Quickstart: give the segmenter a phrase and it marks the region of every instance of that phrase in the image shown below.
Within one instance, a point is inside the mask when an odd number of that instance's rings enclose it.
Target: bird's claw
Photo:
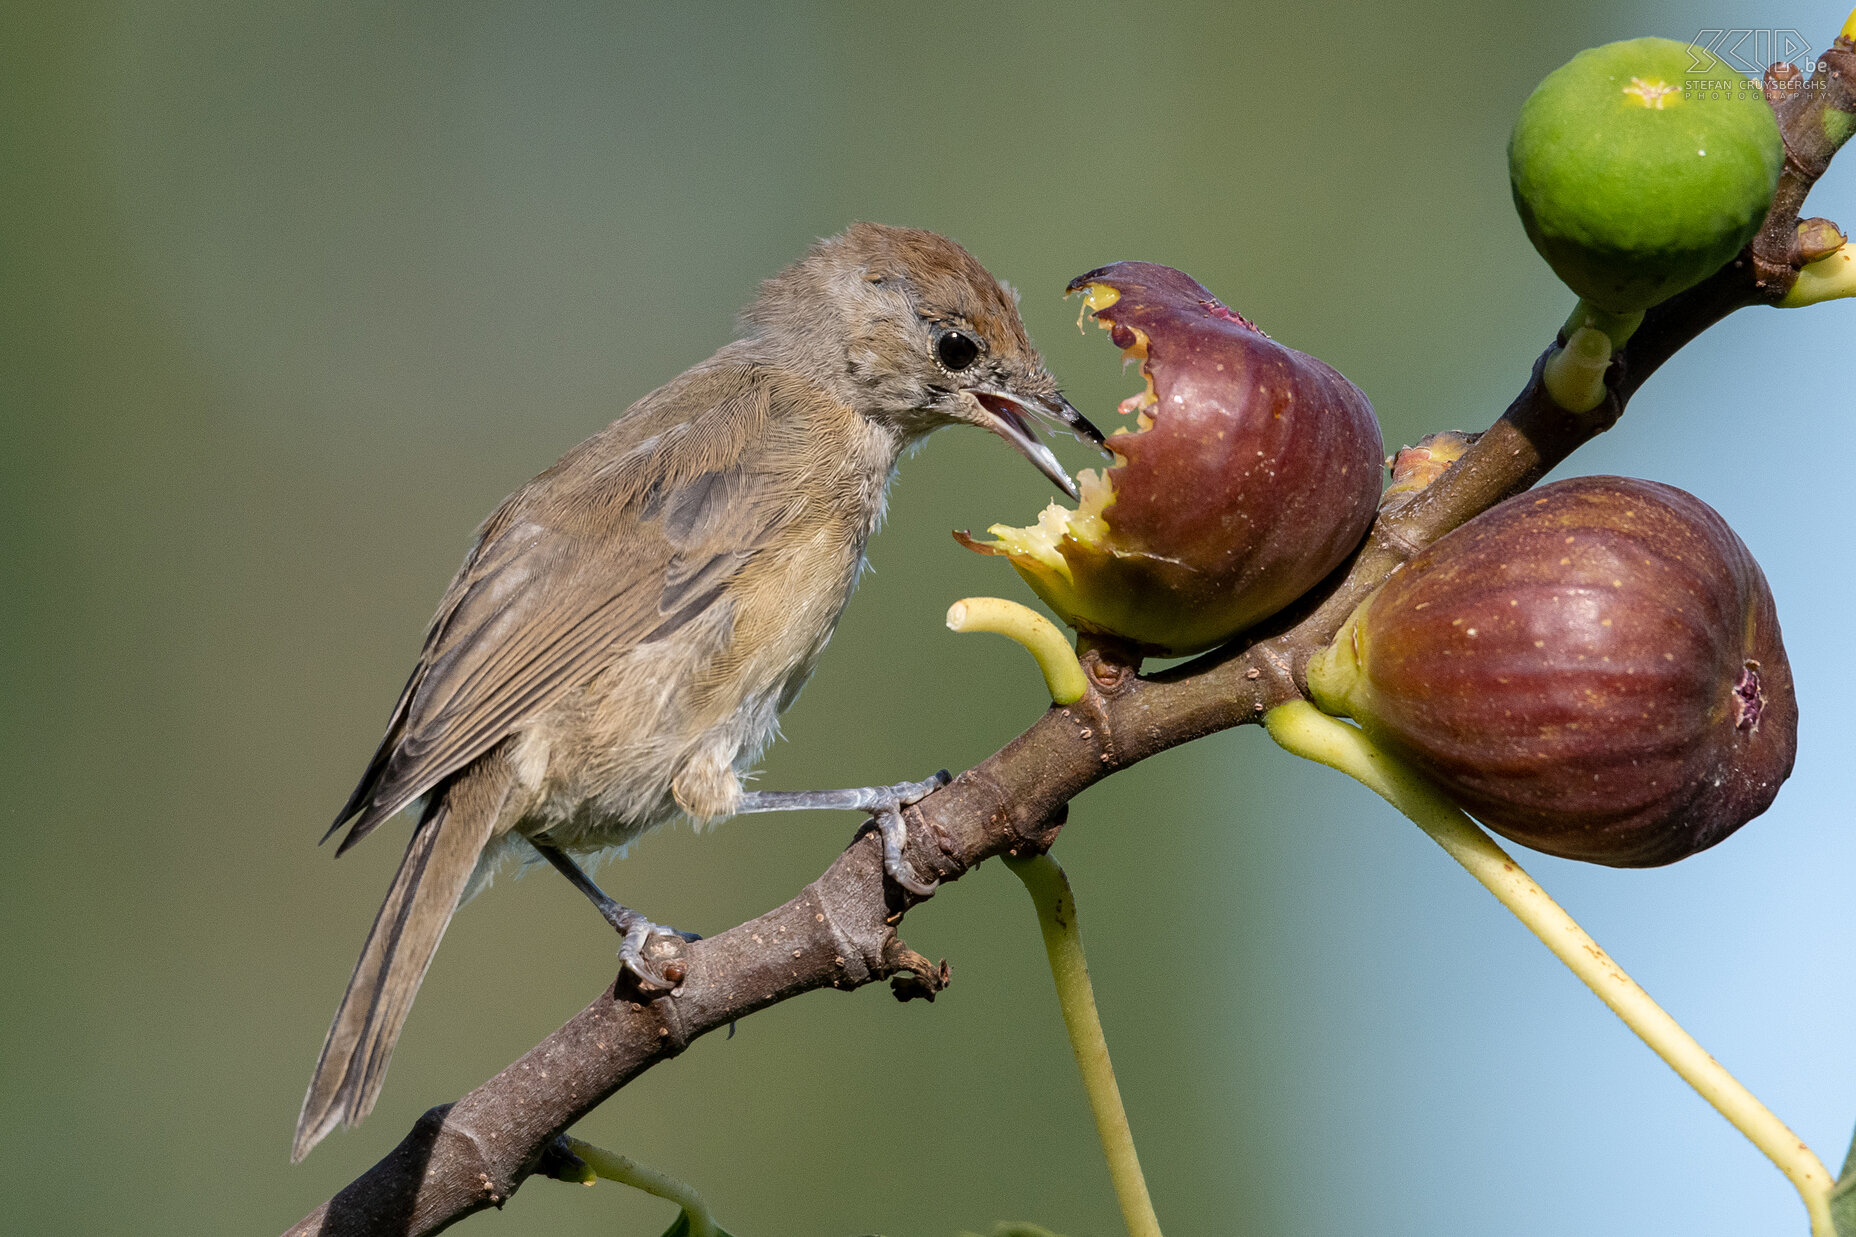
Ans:
[[[873,806],[871,819],[876,824],[881,838],[885,872],[897,885],[918,897],[925,898],[933,895],[940,883],[939,879],[923,881],[904,853],[908,838],[908,828],[901,810],[918,802],[952,782],[951,774],[945,769],[920,782],[898,784],[890,788],[886,801]]]
[[[924,883],[903,852],[908,836],[906,823],[898,809],[881,809],[872,816],[881,836],[885,872],[897,885],[918,897],[930,897],[938,889],[939,879]]]
[[[622,972],[629,973],[641,988],[650,991],[675,991],[686,977],[679,947],[668,959],[655,959],[649,956],[650,951],[648,947],[653,936],[667,937],[682,942],[692,942],[702,939],[698,934],[684,932],[652,922],[644,916],[633,912],[622,928],[623,938],[619,953]]]
[[[889,788],[894,797],[895,806],[898,810],[903,807],[912,806],[951,783],[952,777],[948,770],[943,769],[938,771],[929,778],[918,782],[901,783]]]

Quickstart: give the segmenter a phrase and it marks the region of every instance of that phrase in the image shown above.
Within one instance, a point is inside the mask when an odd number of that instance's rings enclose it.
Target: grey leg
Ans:
[[[868,812],[881,833],[886,874],[901,887],[923,898],[932,894],[940,881],[924,882],[903,854],[908,830],[901,811],[950,783],[951,775],[943,769],[929,779],[889,786],[820,791],[761,791],[743,792],[736,814],[797,810],[851,810]]]
[[[620,904],[606,894],[566,852],[552,845],[530,838],[530,844],[592,902],[606,920],[623,938],[619,955],[622,966],[647,986],[668,989],[677,986],[649,965],[642,952],[646,941],[654,933],[677,936],[691,942],[702,939],[698,934],[682,932],[653,922],[640,913]]]

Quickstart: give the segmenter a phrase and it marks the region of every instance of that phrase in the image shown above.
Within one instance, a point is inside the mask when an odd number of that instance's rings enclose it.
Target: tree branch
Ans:
[[[1432,484],[1399,506],[1385,508],[1357,554],[1305,600],[1257,633],[1164,673],[1146,678],[1113,646],[1084,646],[1089,691],[1072,705],[1052,708],[1007,746],[911,810],[910,860],[918,871],[952,882],[988,857],[1040,853],[1054,842],[1072,797],[1108,775],[1173,746],[1260,718],[1267,709],[1301,695],[1307,658],[1329,641],[1352,610],[1410,556],[1486,508],[1531,486],[1579,446],[1615,423],[1631,396],[1662,363],[1708,327],[1744,305],[1778,302],[1796,277],[1798,210],[1835,150],[1822,141],[1825,111],[1855,112],[1856,52],[1840,40],[1805,84],[1775,69],[1768,78],[1786,141],[1788,156],[1772,212],[1752,246],[1711,278],[1650,311],[1607,372],[1608,399],[1591,413],[1571,414],[1554,403],[1542,383],[1543,353],[1525,387],[1497,422]],[[562,1159],[556,1139],[581,1118],[648,1068],[681,1053],[695,1038],[776,1003],[819,988],[853,989],[887,977],[902,998],[935,995],[946,974],[900,942],[895,927],[916,899],[885,881],[878,842],[866,833],[794,899],[748,923],[694,944],[672,943],[686,976],[674,994],[646,994],[622,979],[520,1059],[458,1101],[429,1110],[390,1154],[287,1232],[286,1237],[435,1233],[484,1208],[502,1205],[527,1177]]]

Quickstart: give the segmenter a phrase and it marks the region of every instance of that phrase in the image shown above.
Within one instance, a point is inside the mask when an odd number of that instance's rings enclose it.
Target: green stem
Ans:
[[[565,1141],[569,1150],[587,1164],[598,1176],[624,1184],[677,1204],[688,1219],[690,1237],[718,1237],[719,1228],[707,1205],[692,1187],[666,1175],[645,1167],[627,1157],[568,1136]]]
[[[1398,759],[1379,748],[1359,729],[1320,712],[1306,701],[1293,701],[1271,710],[1263,720],[1271,736],[1288,751],[1339,770],[1372,789],[1405,814],[1487,888],[1657,1054],[1777,1165],[1798,1189],[1810,1216],[1814,1237],[1837,1237],[1829,1214],[1830,1174],[1815,1154],[1703,1048],[1598,946],[1586,932],[1496,843],[1431,784]]]
[[[1549,394],[1560,407],[1572,413],[1589,413],[1604,401],[1606,392],[1604,377],[1613,356],[1612,340],[1598,327],[1585,326],[1571,332],[1564,345],[1556,346],[1549,356],[1542,371],[1542,380]]]
[[[1646,316],[1643,311],[1620,313],[1605,310],[1588,302],[1581,298],[1561,328],[1561,334],[1569,337],[1582,328],[1594,328],[1604,333],[1609,339],[1614,350],[1622,348]]]
[[[1035,657],[1054,703],[1069,706],[1087,692],[1087,679],[1074,649],[1052,622],[1019,603],[994,597],[972,597],[956,602],[948,611],[946,624],[954,632],[989,632],[1004,635],[1016,641]]]
[[[1846,242],[1838,250],[1801,268],[1791,289],[1779,303],[1780,307],[1803,307],[1841,298],[1856,296],[1856,242]]]
[[[1034,901],[1064,1021],[1092,1111],[1129,1237],[1162,1237],[1139,1163],[1101,1026],[1081,942],[1074,897],[1062,867],[1046,854],[1024,859],[1005,858],[1006,865],[1022,881]]]

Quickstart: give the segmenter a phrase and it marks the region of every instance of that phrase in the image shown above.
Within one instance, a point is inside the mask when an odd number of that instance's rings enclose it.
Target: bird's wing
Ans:
[[[509,499],[488,522],[444,598],[378,750],[329,833],[354,820],[339,849],[344,850],[634,646],[670,635],[706,609],[791,516],[794,504],[755,452],[769,413],[769,384],[746,367],[695,372],[657,392]]]

